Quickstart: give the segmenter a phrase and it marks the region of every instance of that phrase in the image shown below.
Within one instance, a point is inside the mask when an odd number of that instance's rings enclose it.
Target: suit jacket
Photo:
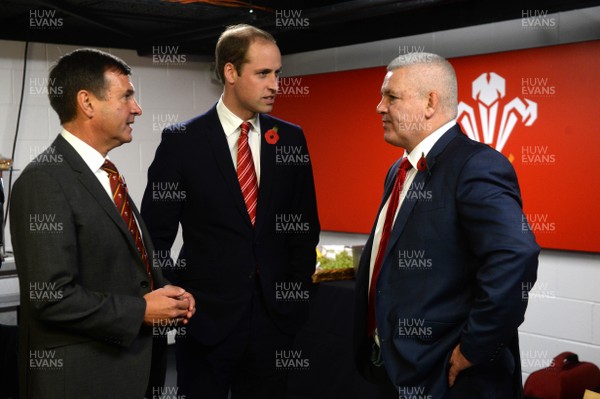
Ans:
[[[527,293],[535,281],[539,249],[523,215],[518,182],[512,166],[504,156],[486,145],[469,140],[456,124],[440,138],[426,157],[428,169],[417,173],[402,204],[392,230],[376,287],[375,305],[378,331],[385,368],[393,384],[406,392],[425,392],[433,399],[442,398],[447,393],[448,361],[454,347],[459,343],[465,356],[476,365],[496,366],[511,373],[520,381],[517,327],[522,323],[527,303]],[[372,232],[365,247],[357,279],[355,354],[358,365],[368,361],[371,349],[367,344],[366,318],[369,267],[373,238]],[[390,195],[399,161],[388,172],[382,206]]]
[[[165,267],[163,271],[168,278],[191,292],[195,297],[198,311],[188,325],[187,333],[208,346],[226,337],[247,310],[258,279],[267,310],[273,320],[284,333],[294,333],[306,319],[311,288],[311,276],[315,269],[316,251],[320,229],[317,212],[312,168],[305,138],[299,127],[267,115],[260,115],[261,137],[261,171],[255,227],[250,222],[226,139],[214,105],[208,112],[184,123],[165,129],[153,162],[148,171],[148,183],[142,203],[142,214],[147,224],[158,254],[168,263],[169,254],[180,224],[182,228],[183,248],[176,263]],[[266,131],[278,127],[277,143],[267,142]]]
[[[149,377],[152,342],[152,330],[142,326],[146,306],[143,296],[150,291],[149,279],[134,242],[114,204],[93,173],[74,149],[61,135],[52,145],[27,166],[14,184],[10,212],[12,241],[20,284],[20,384],[22,398],[143,398]],[[153,252],[150,236],[135,207],[131,202],[144,238],[144,243],[150,256]],[[160,269],[151,271],[156,287],[164,285]]]

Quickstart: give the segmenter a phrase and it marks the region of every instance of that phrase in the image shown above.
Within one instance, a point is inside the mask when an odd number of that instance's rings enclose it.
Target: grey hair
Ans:
[[[455,71],[451,64],[443,57],[437,54],[421,52],[402,54],[390,62],[387,67],[388,72],[400,68],[411,68],[418,65],[418,73],[412,74],[410,79],[419,93],[426,96],[430,91],[436,91],[440,97],[441,104],[448,112],[451,118],[455,118],[457,113],[457,83]]]

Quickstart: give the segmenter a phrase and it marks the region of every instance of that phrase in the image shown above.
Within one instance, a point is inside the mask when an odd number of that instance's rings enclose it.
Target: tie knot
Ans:
[[[118,171],[116,167],[110,160],[106,159],[105,160],[105,161],[101,167],[101,168],[110,174],[118,174]]]
[[[399,166],[399,170],[409,171],[412,167],[412,165],[409,161],[407,157],[404,157],[402,160],[400,165]]]
[[[246,121],[242,123],[240,127],[241,129],[241,133],[242,135],[246,135],[249,133],[251,125],[250,122]]]

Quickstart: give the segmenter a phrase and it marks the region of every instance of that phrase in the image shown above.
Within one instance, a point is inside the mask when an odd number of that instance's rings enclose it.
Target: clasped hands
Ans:
[[[191,294],[180,287],[170,285],[166,285],[143,296],[146,302],[146,309],[144,317],[144,323],[150,326],[160,324],[176,325],[187,324],[196,311],[195,304],[195,300]]]

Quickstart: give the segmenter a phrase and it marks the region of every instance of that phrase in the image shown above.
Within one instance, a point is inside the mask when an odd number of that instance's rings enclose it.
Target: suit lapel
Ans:
[[[415,187],[419,187],[424,190],[436,163],[437,157],[441,154],[448,144],[457,134],[461,134],[457,124],[442,135],[429,152],[426,158],[426,162],[428,166],[428,171],[422,171],[417,173],[407,193],[407,198],[419,198],[419,195],[411,195]],[[391,251],[400,237],[403,231],[407,221],[415,205],[419,201],[415,200],[403,201],[392,229],[384,257],[384,264]]]
[[[272,119],[266,115],[259,115],[261,130],[261,134],[260,175],[259,190],[257,207],[256,230],[258,230],[263,226],[266,221],[266,215],[274,181],[275,165],[275,145],[266,142],[266,133],[268,130],[273,128],[274,123]]]
[[[65,139],[59,135],[55,141],[54,144],[70,166],[72,170],[79,173],[79,180],[84,188],[85,187],[97,203],[104,211],[122,233],[132,250],[137,253],[137,249],[133,238],[129,232],[125,223],[114,204],[96,177],[85,163],[81,157]],[[145,268],[140,256],[138,264]],[[140,221],[139,216],[136,209],[136,216]],[[130,197],[130,204],[135,207]]]
[[[228,187],[239,211],[241,216],[249,226],[252,226],[243,197],[238,179],[236,170],[233,163],[225,134],[217,114],[216,105],[212,109],[207,112],[207,116],[206,125],[203,129],[206,133],[207,140],[212,149],[213,154],[217,165],[223,177],[225,185]]]
[[[357,287],[366,287],[369,278],[370,262],[373,249],[372,247],[378,219],[383,207],[388,200],[389,197],[394,186],[396,175],[401,159],[397,160],[389,170],[385,181],[384,190],[384,194],[377,213],[376,214],[372,229],[368,239],[365,245],[365,249],[361,257],[358,274],[357,283]]]

